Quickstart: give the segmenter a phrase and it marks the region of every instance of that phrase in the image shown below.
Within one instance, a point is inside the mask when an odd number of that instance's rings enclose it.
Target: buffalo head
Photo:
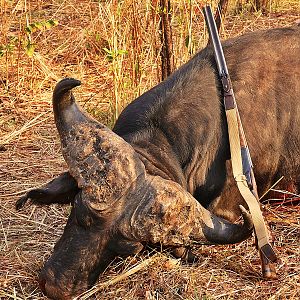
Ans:
[[[198,203],[183,187],[172,181],[148,174],[143,163],[132,146],[109,129],[92,118],[82,111],[76,103],[70,90],[81,83],[75,79],[67,78],[58,83],[53,93],[53,103],[55,120],[62,144],[62,152],[70,173],[78,183],[79,191],[76,195],[68,221],[62,236],[55,246],[53,254],[42,269],[39,279],[41,287],[45,294],[54,299],[69,299],[85,290],[95,283],[99,275],[116,256],[120,255],[124,256],[134,254],[140,251],[146,243],[168,246],[190,245],[194,243],[215,243],[222,244],[239,242],[248,237],[252,231],[252,220],[245,210],[241,208],[244,221],[243,225],[232,224],[212,214]]]

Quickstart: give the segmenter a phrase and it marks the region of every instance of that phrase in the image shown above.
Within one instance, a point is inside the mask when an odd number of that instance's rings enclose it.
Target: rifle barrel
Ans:
[[[216,25],[211,8],[210,6],[204,6],[203,10],[205,18],[209,33],[210,38],[213,44],[213,46],[215,50],[215,57],[220,77],[221,76],[226,76],[229,74],[228,71],[223,51],[221,43],[218,37],[218,34]]]
[[[231,105],[227,106],[226,95],[231,99],[231,103],[235,106],[237,115],[241,147],[241,154],[242,158],[243,172],[246,177],[248,185],[252,188],[255,185],[254,180],[254,176],[252,176],[253,170],[253,166],[247,142],[236,103],[234,93],[232,88],[231,81],[224,54],[222,46],[220,40],[213,14],[210,6],[204,6],[203,11],[205,18],[211,42],[212,42],[214,51],[214,55],[220,78],[222,83],[224,94],[224,105],[226,110],[232,108]]]

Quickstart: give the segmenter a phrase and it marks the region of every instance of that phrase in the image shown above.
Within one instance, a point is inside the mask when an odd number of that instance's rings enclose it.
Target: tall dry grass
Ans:
[[[21,194],[35,186],[39,186],[66,168],[60,153],[59,143],[52,116],[51,97],[53,87],[58,79],[69,76],[81,79],[83,84],[76,96],[84,108],[105,124],[112,126],[123,108],[136,97],[160,81],[160,59],[159,18],[157,9],[151,0],[136,1],[46,0],[24,0],[14,1],[0,0],[0,182],[0,299],[45,299],[38,288],[37,274],[61,234],[69,212],[69,207],[36,207],[28,206],[21,212],[14,211],[14,203]],[[201,260],[194,266],[176,264],[167,254],[160,254],[152,261],[147,260],[147,254],[115,262],[100,279],[99,289],[93,297],[102,299],[298,299],[300,286],[299,271],[299,209],[295,207],[269,207],[268,219],[272,222],[276,236],[276,248],[281,252],[280,281],[265,283],[260,278],[257,257],[250,241],[235,246],[203,247],[195,249]],[[172,2],[173,47],[176,67],[181,65],[206,44],[207,38],[201,8],[204,1],[193,1],[177,0]],[[226,38],[259,29],[289,25],[299,18],[300,9],[298,0],[271,0],[270,13],[265,16],[258,12],[250,12],[246,2],[238,14],[234,13],[236,0],[232,0],[222,27],[222,37]],[[133,266],[138,272],[126,278]],[[217,1],[209,1],[215,9]],[[118,282],[119,274],[123,276],[123,280]]]
[[[82,101],[90,112],[110,125],[112,125],[124,107],[133,99],[157,83],[160,77],[159,8],[154,0],[142,1],[53,1],[2,1],[0,10],[1,18],[0,52],[1,82],[1,95],[6,99],[5,103],[17,110],[32,107],[41,100],[48,99],[51,88],[59,78],[71,76],[81,79],[84,84]],[[176,68],[184,63],[197,51],[205,46],[207,38],[201,8],[205,1],[190,1],[178,0],[173,2],[172,11],[173,45]],[[244,10],[232,18],[234,28],[228,32],[228,28],[223,30],[223,38],[252,29],[248,26],[242,27],[235,19],[248,19],[249,15],[255,27],[262,14],[257,12],[252,16]],[[270,7],[271,11],[299,10],[299,1],[273,0]],[[48,20],[56,21],[59,25],[43,26]],[[236,1],[230,1],[229,12],[234,10]],[[243,7],[247,8],[251,1],[247,1]],[[210,1],[215,8],[217,1]],[[28,105],[24,107],[24,96]]]

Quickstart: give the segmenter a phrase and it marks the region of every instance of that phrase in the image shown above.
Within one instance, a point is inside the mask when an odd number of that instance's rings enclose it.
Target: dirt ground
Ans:
[[[51,45],[51,39],[44,33],[37,37],[36,44],[40,41],[39,50],[42,56],[17,60],[17,54],[14,62],[9,61],[8,56],[0,57],[1,72],[0,105],[0,299],[45,299],[38,286],[37,278],[39,271],[51,253],[56,242],[61,235],[71,207],[55,205],[45,207],[28,205],[20,211],[15,210],[15,201],[31,188],[40,186],[65,170],[66,166],[60,152],[60,145],[53,119],[51,104],[51,93],[56,79],[72,73],[86,79],[86,85],[82,90],[82,98],[94,100],[85,103],[89,111],[107,123],[111,122],[102,115],[109,110],[109,100],[100,100],[116,82],[112,76],[105,77],[102,73],[104,62],[100,61],[98,67],[94,68],[94,60],[88,54],[84,54],[87,62],[82,65],[76,58],[78,44],[73,44],[73,51],[68,54],[69,64],[60,57],[66,58],[66,54],[60,49],[57,41],[69,38],[64,31]],[[196,263],[189,265],[174,259],[168,252],[158,253],[149,249],[134,257],[117,260],[100,276],[97,289],[93,290],[90,296],[83,296],[79,299],[204,299],[300,299],[300,205],[293,201],[294,205],[265,205],[266,217],[273,231],[276,250],[280,259],[277,265],[278,271],[278,280],[266,281],[261,279],[258,255],[251,239],[236,245],[224,246],[201,246],[194,249],[200,259]],[[226,20],[224,33],[227,37],[258,29],[291,25],[300,17],[300,7],[296,6],[265,16],[238,15]],[[8,20],[7,16],[15,7],[15,19],[19,8],[15,5],[1,10],[3,21]],[[55,57],[46,63],[42,58],[50,56],[48,47],[56,47]],[[32,1],[32,6],[38,11],[38,5],[48,5],[45,1]],[[139,270],[130,277],[126,272],[136,266]],[[65,13],[56,13],[56,17],[63,23]],[[69,20],[75,29],[76,13]],[[49,5],[49,14],[60,12]],[[94,112],[91,108],[96,102],[99,112]],[[77,14],[84,17],[79,4]],[[149,88],[154,81],[143,85]],[[91,2],[84,0],[82,6]],[[117,282],[125,272],[124,278]],[[62,30],[69,30],[65,25]]]

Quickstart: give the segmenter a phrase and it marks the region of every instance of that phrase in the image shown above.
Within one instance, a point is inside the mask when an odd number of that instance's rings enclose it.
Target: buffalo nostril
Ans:
[[[62,289],[59,284],[56,283],[55,280],[53,272],[51,269],[43,269],[40,274],[38,279],[40,288],[42,291],[44,295],[51,299],[62,300],[69,300],[73,298],[70,294],[70,293],[65,290]]]

